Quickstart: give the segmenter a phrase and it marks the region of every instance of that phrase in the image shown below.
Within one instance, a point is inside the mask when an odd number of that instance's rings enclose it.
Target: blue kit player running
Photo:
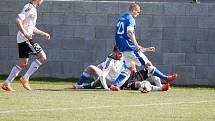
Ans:
[[[135,64],[139,66],[144,65],[151,74],[160,78],[164,81],[161,82],[165,83],[169,83],[177,78],[177,74],[171,74],[167,76],[162,73],[154,66],[152,64],[148,59],[148,58],[142,53],[146,51],[146,48],[141,47],[137,42],[135,35],[135,30],[136,26],[135,19],[140,13],[141,12],[141,8],[140,4],[135,2],[136,3],[132,3],[129,7],[129,12],[126,13],[121,16],[118,21],[116,28],[115,36],[116,44],[117,44],[120,51],[123,52],[124,59],[127,66],[129,67],[132,61],[136,63]],[[121,73],[115,81],[111,87],[111,90],[119,90],[119,88],[120,80],[124,80],[122,79],[125,78],[124,72],[121,72]],[[156,48],[151,48],[154,49]]]

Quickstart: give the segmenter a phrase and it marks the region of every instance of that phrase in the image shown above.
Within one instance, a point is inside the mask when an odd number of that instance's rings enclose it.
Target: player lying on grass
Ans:
[[[47,33],[40,30],[36,27],[37,14],[37,10],[36,8],[40,6],[43,2],[43,0],[30,0],[32,1],[25,5],[22,11],[18,16],[16,20],[17,27],[19,31],[17,35],[17,39],[19,54],[19,63],[16,65],[14,65],[8,77],[5,82],[1,84],[1,88],[7,91],[15,91],[10,85],[12,82],[18,75],[27,65],[29,60],[29,55],[36,55],[37,59],[34,60],[25,74],[20,79],[20,81],[23,86],[26,90],[31,90],[31,88],[29,84],[29,78],[33,73],[37,71],[40,66],[46,61],[46,55],[45,53],[38,43],[35,43],[32,38],[33,33],[42,36],[45,40],[49,40],[51,36]]]
[[[82,74],[79,80],[75,85],[72,86],[75,88],[94,88],[100,86],[102,86],[104,89],[109,90],[110,87],[119,74],[121,70],[126,70],[123,68],[129,68],[127,67],[126,67],[123,60],[122,53],[120,52],[119,51],[117,46],[114,46],[114,48],[112,54],[107,57],[105,61],[97,66],[92,65],[88,66]],[[125,81],[129,78],[130,74],[130,70],[129,69],[125,69],[128,71],[124,73],[126,76],[127,77],[123,79],[125,80],[121,80],[121,84],[119,84],[119,86],[123,85]],[[92,83],[88,84],[82,85],[85,80],[90,77],[93,78],[94,81]]]
[[[143,85],[143,81],[147,81],[148,82],[144,82],[148,84],[147,86],[151,86],[148,88],[152,89],[147,91],[166,91],[170,89],[170,85],[169,83],[165,84],[161,84],[160,78],[152,75],[150,73],[149,74],[147,69],[142,69],[144,70],[141,70],[137,72],[136,72],[132,75],[130,77],[121,88],[122,89],[139,90]],[[153,83],[157,86],[152,85],[150,84]]]

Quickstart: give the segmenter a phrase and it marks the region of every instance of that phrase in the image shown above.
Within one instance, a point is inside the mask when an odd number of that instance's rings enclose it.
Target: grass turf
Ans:
[[[53,79],[56,81],[51,81],[52,79],[45,79],[45,82],[44,79],[36,79],[31,81],[32,91],[25,91],[16,80],[12,85],[16,92],[7,92],[0,89],[0,121],[74,121],[124,121],[215,121],[215,89],[210,87],[211,88],[201,87],[202,88],[194,87],[173,87],[170,91],[164,92],[152,92],[145,94],[141,93],[138,91],[133,91],[125,90],[116,92],[104,91],[100,89],[88,90],[89,89],[81,90],[76,90],[71,88],[73,80],[67,80]],[[3,82],[1,77],[0,81]]]

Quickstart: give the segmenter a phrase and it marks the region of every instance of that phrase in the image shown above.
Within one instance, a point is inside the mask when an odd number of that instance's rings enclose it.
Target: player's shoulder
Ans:
[[[28,4],[25,4],[24,9],[23,7],[24,12],[29,12],[33,7],[34,6],[30,3],[26,3]]]

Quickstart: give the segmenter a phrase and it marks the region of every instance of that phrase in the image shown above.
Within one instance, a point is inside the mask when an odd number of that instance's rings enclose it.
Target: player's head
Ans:
[[[38,7],[42,4],[44,0],[32,0],[33,3],[34,1],[37,7]]]
[[[135,2],[133,3],[129,6],[129,10],[132,15],[134,18],[138,16],[138,14],[139,16],[142,9],[141,5],[137,2]]]
[[[116,59],[120,59],[122,56],[122,52],[120,52],[117,45],[115,45],[113,49],[113,55]]]

